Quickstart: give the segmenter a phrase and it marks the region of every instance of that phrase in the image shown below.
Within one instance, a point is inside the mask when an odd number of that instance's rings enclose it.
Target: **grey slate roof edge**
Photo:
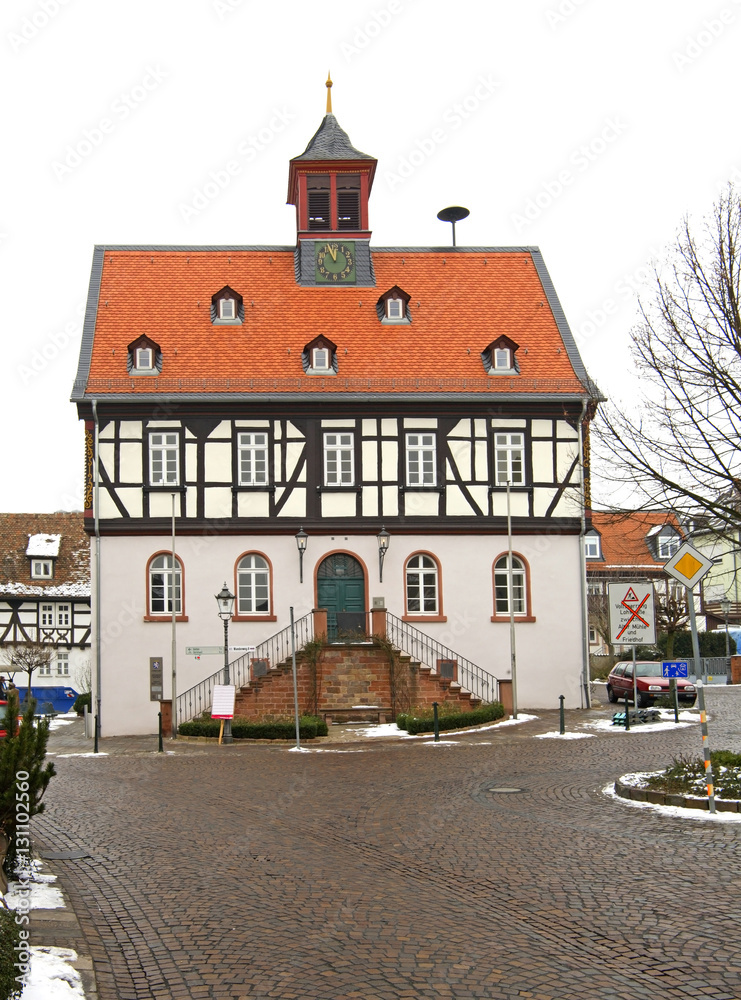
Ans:
[[[533,247],[530,251],[534,265],[539,277],[564,344],[565,349],[577,376],[584,385],[590,387],[590,394],[599,401],[605,401],[606,398],[592,381],[587,372],[572,333],[565,314],[539,248]]]
[[[94,249],[88,295],[86,305],[77,375],[73,387],[71,401],[75,401],[84,398],[84,384],[80,391],[80,382],[86,384],[89,376],[92,355],[94,335],[102,276],[105,249],[97,245]]]
[[[160,252],[242,252],[246,251],[259,252],[279,252],[294,253],[297,249],[295,245],[127,245],[111,244],[96,246],[96,250],[107,252],[145,251]],[[505,253],[540,253],[539,248],[531,246],[407,246],[382,247],[370,246],[371,253],[393,253],[398,252],[411,253],[415,252],[459,254],[468,252]],[[311,238],[300,242],[311,242]]]
[[[421,392],[412,393],[395,392],[389,393],[343,393],[339,392],[317,393],[239,393],[235,392],[219,393],[161,393],[155,394],[133,393],[93,393],[75,398],[75,400],[119,403],[123,401],[130,403],[136,402],[161,404],[165,401],[190,402],[291,402],[313,402],[317,403],[342,402],[352,402],[367,403],[377,401],[393,401],[423,403],[431,401],[444,401],[472,403],[478,400],[485,400],[492,404],[502,402],[580,402],[590,397],[587,391],[580,393],[568,392],[476,393],[454,392]]]

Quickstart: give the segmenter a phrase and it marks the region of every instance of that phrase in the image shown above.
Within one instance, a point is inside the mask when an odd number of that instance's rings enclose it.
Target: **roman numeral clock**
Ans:
[[[355,243],[351,241],[316,241],[315,246],[315,279],[317,283],[353,283],[356,279],[355,256]]]

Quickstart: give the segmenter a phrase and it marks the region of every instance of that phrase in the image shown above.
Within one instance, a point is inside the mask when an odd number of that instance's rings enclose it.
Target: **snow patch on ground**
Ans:
[[[78,958],[74,949],[32,946],[31,951],[30,973],[27,982],[22,991],[21,1000],[84,1000],[84,993],[79,972],[70,963]]]
[[[76,713],[70,712],[63,715],[58,715],[50,720],[50,730],[55,730],[74,722],[77,721],[78,717]]]
[[[26,880],[13,880],[8,882],[8,890],[4,897],[5,905],[13,911],[19,907],[44,910],[65,908],[64,902],[61,891],[52,884],[56,881],[56,876],[42,871],[43,862],[35,859],[28,864]]]
[[[56,754],[55,756],[59,758],[84,757],[105,757],[109,754],[105,752],[79,752],[81,753],[76,753]]]
[[[371,738],[378,737],[401,736],[404,731],[399,729],[396,723],[387,723],[374,725],[357,731],[358,735]]]
[[[655,723],[635,723],[631,722],[630,729],[626,730],[624,724],[613,724],[611,719],[603,719],[585,723],[582,727],[608,732],[621,733],[631,735],[650,732],[666,732],[671,729],[685,728],[693,724],[693,721],[681,721],[675,724],[672,714],[671,719],[667,718]]]
[[[584,733],[568,732],[561,734],[560,731],[553,731],[541,734],[536,734],[535,738],[543,739],[550,738],[554,738],[566,740],[582,739],[587,738],[593,738],[597,735],[593,733]]]
[[[651,810],[670,817],[691,819],[706,822],[728,824],[741,824],[741,813],[717,812],[713,815],[709,811],[682,807],[661,805],[622,798],[614,791],[614,783],[611,782],[601,790],[604,795],[628,807]]]

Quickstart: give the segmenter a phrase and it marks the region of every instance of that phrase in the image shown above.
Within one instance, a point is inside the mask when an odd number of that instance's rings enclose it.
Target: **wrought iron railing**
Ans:
[[[432,668],[433,672],[440,676],[451,676],[467,691],[484,702],[492,702],[498,700],[498,692],[499,681],[495,676],[448,647],[393,615],[386,612],[386,637],[399,649],[421,663]]]
[[[244,654],[229,664],[230,680],[238,689],[249,683],[255,676],[259,676],[290,657],[292,652],[291,635],[291,627],[289,626],[255,646],[255,651]],[[224,683],[224,666],[177,697],[177,724],[193,719],[211,707],[214,686]],[[310,613],[294,622],[297,651],[313,638],[313,615]]]

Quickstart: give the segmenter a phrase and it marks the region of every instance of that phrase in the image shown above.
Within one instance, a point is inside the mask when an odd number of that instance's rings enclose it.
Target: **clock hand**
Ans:
[[[337,248],[333,249],[328,243],[326,248],[333,260],[336,262],[337,256]]]

